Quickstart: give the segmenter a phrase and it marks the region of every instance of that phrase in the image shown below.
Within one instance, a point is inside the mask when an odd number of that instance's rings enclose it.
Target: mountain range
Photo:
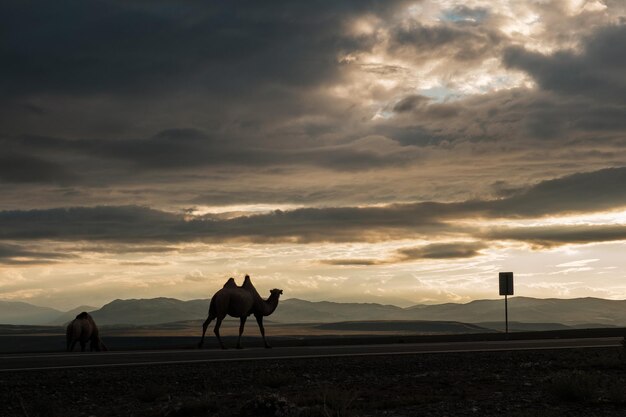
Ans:
[[[449,303],[434,305],[418,305],[406,308],[373,303],[343,303],[323,301],[313,302],[293,298],[281,301],[276,311],[267,320],[284,323],[326,323],[352,321],[393,320],[456,321],[467,323],[503,322],[504,318],[504,300],[478,300],[463,304]],[[0,301],[0,324],[51,325],[64,325],[82,311],[89,311],[99,325],[117,325],[121,324],[142,325],[157,324],[188,320],[205,319],[210,299],[200,299],[185,301],[162,297],[151,299],[139,299],[115,300],[98,309],[86,305],[65,312],[50,308],[36,306],[22,302]],[[541,299],[525,297],[514,297],[509,299],[509,321],[521,323],[550,323],[577,327],[626,326],[626,300],[610,300],[595,298],[557,299]]]

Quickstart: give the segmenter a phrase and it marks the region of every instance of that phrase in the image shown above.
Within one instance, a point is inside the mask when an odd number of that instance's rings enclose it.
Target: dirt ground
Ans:
[[[167,417],[178,416],[437,416],[626,416],[626,355],[622,348],[472,353],[453,353],[337,358],[325,358],[196,364],[15,372],[0,373],[0,416],[12,417],[135,416]]]

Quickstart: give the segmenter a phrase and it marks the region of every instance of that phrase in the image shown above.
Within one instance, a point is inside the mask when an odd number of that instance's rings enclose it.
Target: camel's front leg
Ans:
[[[242,347],[240,343],[242,334],[244,330],[245,323],[247,319],[247,316],[242,316],[244,317],[240,317],[239,338],[238,336],[237,347],[237,349],[242,349]]]
[[[271,347],[267,342],[265,336],[265,332],[263,322],[263,316],[261,315],[255,315],[257,321],[263,340],[265,348],[271,348]]]
[[[201,339],[199,343],[198,344],[198,348],[202,348],[206,332],[208,327],[210,323],[215,317],[213,317],[209,314],[208,318],[207,318],[203,324],[203,330]]]
[[[214,332],[222,349],[226,349],[226,347],[224,345],[220,336],[219,330],[221,326],[222,320],[223,322],[224,317],[217,317],[216,326],[215,324]]]

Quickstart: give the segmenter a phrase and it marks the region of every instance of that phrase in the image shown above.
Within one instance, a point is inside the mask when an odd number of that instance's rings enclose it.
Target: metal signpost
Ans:
[[[499,272],[499,294],[505,296],[505,332],[508,336],[508,295],[514,295],[513,284],[513,272]]]

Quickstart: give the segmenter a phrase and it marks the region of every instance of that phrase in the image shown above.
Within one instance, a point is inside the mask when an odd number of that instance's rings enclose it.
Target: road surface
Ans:
[[[220,349],[139,351],[52,353],[6,354],[0,356],[0,372],[76,368],[173,364],[184,363],[191,363],[256,360],[269,359],[293,359],[347,356],[394,355],[437,353],[547,349],[558,349],[604,347],[618,347],[623,339],[619,337],[603,338],[561,339],[506,341],[499,341],[393,344],[337,346],[293,347],[283,347],[271,349],[258,348],[221,350]]]

